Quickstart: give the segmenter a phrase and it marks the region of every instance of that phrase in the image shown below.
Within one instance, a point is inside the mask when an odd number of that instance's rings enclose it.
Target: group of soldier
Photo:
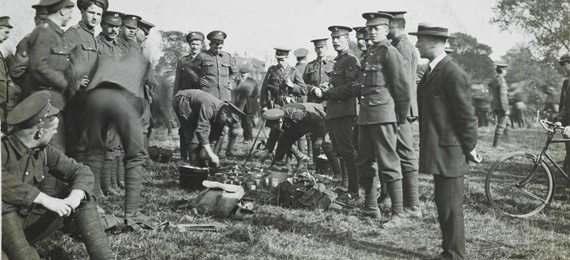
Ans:
[[[247,68],[237,69],[229,53],[222,51],[227,34],[220,30],[206,34],[191,31],[186,38],[192,52],[177,63],[172,106],[180,122],[181,152],[195,165],[218,165],[224,132],[229,134],[226,155],[231,156],[236,139],[242,128],[251,130],[252,116],[258,111],[257,98],[272,131],[261,157],[266,159],[277,145],[273,164],[290,152],[296,155],[299,165],[310,159],[294,147],[294,143],[308,133],[314,156],[323,150],[343,180],[343,197],[350,201],[360,197],[359,189],[364,188],[363,217],[381,218],[378,202],[389,195],[391,202],[391,217],[382,227],[389,228],[401,227],[410,219],[422,217],[418,189],[418,171],[434,175],[435,197],[443,238],[441,259],[465,259],[465,243],[463,217],[463,177],[469,169],[468,162],[482,161],[475,148],[477,141],[477,125],[470,95],[468,77],[446,54],[445,45],[450,36],[447,28],[420,23],[417,32],[409,33],[419,38],[416,45],[421,57],[429,60],[429,65],[417,84],[417,54],[405,31],[405,12],[364,12],[365,26],[355,28],[362,57],[356,57],[349,50],[351,27],[336,25],[328,27],[337,56],[332,61],[325,58],[329,38],[312,40],[317,56],[302,72],[286,62],[290,49],[275,48],[276,65],[270,67],[259,91]],[[38,254],[31,245],[64,223],[63,216],[74,216],[91,259],[112,259],[112,254],[98,218],[95,197],[123,192],[114,186],[125,182],[125,218],[137,218],[142,176],[147,155],[146,144],[149,120],[150,86],[155,85],[148,59],[143,55],[141,46],[153,25],[137,16],[107,11],[107,0],[78,0],[77,7],[81,10],[82,20],[63,33],[75,4],[69,0],[41,0],[36,9],[38,27],[19,44],[14,65],[6,68],[11,79],[9,91],[20,89],[19,96],[9,93],[5,97],[17,96],[11,104],[4,107],[3,121],[2,158],[3,215],[2,250],[9,258],[38,259]],[[420,135],[419,161],[413,146],[412,124],[419,121]],[[0,19],[0,31],[11,28],[8,18]],[[58,182],[46,180],[52,175],[68,184],[60,188]],[[101,21],[102,33],[95,38],[94,29]],[[202,53],[203,38],[208,39],[210,48]],[[119,168],[124,168],[124,175],[112,176]],[[40,227],[38,223],[58,223]],[[251,131],[243,137],[252,138]]]

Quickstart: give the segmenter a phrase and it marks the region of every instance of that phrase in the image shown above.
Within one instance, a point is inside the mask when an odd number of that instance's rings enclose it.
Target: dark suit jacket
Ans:
[[[459,66],[452,61],[450,57],[446,55],[429,74],[423,76],[418,86],[418,97],[420,132],[420,172],[441,175],[447,177],[458,177],[463,175],[469,170],[466,155],[475,148],[477,141],[477,124],[471,100],[470,88],[467,75]]]

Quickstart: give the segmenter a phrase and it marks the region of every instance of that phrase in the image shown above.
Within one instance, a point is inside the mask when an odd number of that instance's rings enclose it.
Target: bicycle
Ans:
[[[485,181],[485,188],[486,196],[491,205],[502,213],[509,216],[523,218],[533,216],[541,211],[552,202],[555,185],[555,180],[552,172],[547,160],[559,170],[566,179],[570,182],[570,177],[552,158],[547,152],[548,148],[551,143],[561,143],[570,142],[570,139],[554,139],[554,135],[564,129],[560,124],[556,124],[546,120],[540,120],[540,123],[546,131],[547,137],[545,144],[541,152],[537,155],[525,152],[515,152],[507,154],[500,158],[492,165],[487,174]]]

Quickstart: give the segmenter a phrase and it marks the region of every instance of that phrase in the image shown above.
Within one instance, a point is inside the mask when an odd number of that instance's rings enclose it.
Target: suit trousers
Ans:
[[[403,179],[402,175],[400,159],[397,152],[397,128],[396,123],[380,123],[382,124],[363,125],[359,125],[359,140],[357,162],[359,172],[362,179],[372,179],[377,176],[375,168],[373,166],[374,162],[377,161],[379,173],[386,182],[391,182]]]
[[[465,245],[464,222],[463,204],[464,188],[464,176],[451,178],[435,175],[434,176],[434,189],[435,201],[438,213],[438,218],[443,237],[442,246],[443,251],[442,256],[446,259],[465,259]]]

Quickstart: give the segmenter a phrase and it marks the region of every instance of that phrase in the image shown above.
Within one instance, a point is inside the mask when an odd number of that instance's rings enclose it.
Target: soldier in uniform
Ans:
[[[361,59],[365,57],[367,53],[367,34],[366,27],[353,27],[352,29],[356,32],[357,46],[361,52],[362,52],[360,57]]]
[[[473,104],[477,118],[479,128],[480,127],[487,127],[489,122],[490,100],[489,91],[486,85],[480,83],[480,88],[474,89],[472,96],[473,98]]]
[[[6,60],[0,51],[0,120],[2,124],[1,128],[3,133],[7,132],[7,127],[5,123],[8,112],[15,106],[18,101],[18,96],[21,91],[14,85],[9,76],[9,69]],[[10,17],[6,16],[2,16],[0,19],[0,43],[2,43],[8,39],[10,31],[12,26],[9,22]]]
[[[326,82],[320,84],[317,87],[322,89],[323,96],[327,101],[327,119],[333,148],[339,159],[342,173],[343,185],[347,190],[346,196],[351,199],[359,197],[359,180],[358,169],[356,165],[356,158],[357,154],[353,144],[353,134],[355,118],[357,117],[357,103],[352,91],[352,86],[357,82],[360,69],[360,64],[358,58],[349,53],[349,33],[352,29],[345,26],[331,26],[327,28],[331,33],[331,37],[333,46],[338,55],[330,64],[333,65],[332,70],[328,73],[329,77]]]
[[[196,67],[194,61],[199,53],[201,52],[204,36],[201,32],[194,31],[186,34],[186,41],[190,47],[190,54],[184,56],[179,59],[177,64],[173,92],[174,96],[179,90],[192,89],[199,89],[200,87],[199,67]],[[189,147],[186,146],[185,134],[183,133],[184,129],[179,126],[180,147],[181,159],[185,162],[188,158],[188,151]]]
[[[292,147],[295,142],[304,135],[310,134],[313,145],[314,153],[322,148],[325,154],[329,158],[336,158],[330,143],[323,141],[327,132],[326,114],[322,105],[314,103],[291,103],[279,108],[283,111],[282,124],[279,129],[279,122],[271,122],[268,124],[272,126],[270,134],[264,150],[260,155],[261,159],[267,158],[275,148],[275,156],[272,164],[283,159],[285,155]],[[296,168],[300,169],[303,164],[307,162],[306,160],[298,160]],[[340,174],[338,167],[333,167],[334,176]]]
[[[332,61],[326,59],[325,56],[328,49],[327,42],[327,38],[322,39],[315,39],[311,41],[314,45],[314,49],[317,56],[316,59],[308,63],[303,74],[303,81],[305,82],[308,94],[307,102],[321,103],[326,100],[322,95],[322,91],[320,88],[321,86],[326,87],[329,83],[329,79],[328,75],[332,70],[333,65],[334,65]],[[326,107],[326,104],[323,105]]]
[[[442,245],[443,251],[437,259],[465,259],[465,243],[463,205],[464,187],[464,176],[469,170],[468,161],[479,163],[482,159],[475,149],[478,140],[476,120],[471,102],[470,89],[467,75],[444,51],[446,40],[450,38],[447,28],[420,24],[417,32],[409,33],[418,37],[417,45],[421,58],[429,58],[429,66],[418,86],[418,95],[420,134],[420,156],[419,163],[421,172],[434,175],[434,198],[438,213],[438,218],[443,238]]]
[[[223,101],[231,101],[232,93],[231,95],[232,84],[237,73],[235,61],[229,53],[222,50],[227,34],[222,31],[217,30],[208,33],[206,38],[210,41],[210,49],[197,55],[193,62],[199,69],[199,83],[200,89]],[[229,130],[229,136],[228,145],[226,151],[227,155],[231,155],[231,150],[235,143],[236,139],[242,129],[238,127]],[[217,153],[221,153],[224,139],[222,137],[216,144],[216,149]],[[224,137],[226,131],[224,131]]]
[[[297,63],[295,64],[295,68],[300,77],[303,77],[303,75],[307,65],[307,60],[308,50],[304,48],[298,48],[300,49],[296,49],[293,53],[297,60]],[[308,136],[302,136],[304,137],[300,138],[297,144],[298,148],[301,152],[303,152],[307,151],[307,153],[311,150],[311,146],[310,142],[307,142],[307,140]],[[297,101],[297,102],[302,103],[306,103],[308,98],[307,95],[302,95],[304,96],[299,97]]]
[[[14,83],[21,87],[25,86],[25,83],[27,75],[27,68],[29,61],[29,38],[31,34],[28,34],[21,39],[16,48],[15,58],[13,63],[10,69],[10,76]],[[47,14],[46,8],[38,5],[33,5],[32,8],[34,8],[36,13],[35,14],[34,21],[36,26],[40,24]],[[22,98],[29,94],[22,91],[21,98]]]
[[[397,137],[398,126],[406,123],[410,108],[409,82],[410,74],[405,65],[405,60],[395,47],[388,42],[389,24],[393,16],[388,13],[364,13],[363,17],[367,20],[366,24],[371,40],[375,44],[368,49],[368,54],[361,65],[361,83],[354,86],[353,90],[356,96],[360,97],[360,112],[357,122],[359,126],[359,143],[357,163],[365,192],[365,203],[363,211],[364,215],[374,218],[380,218],[380,213],[377,202],[377,190],[373,183],[378,176],[373,166],[375,158],[378,164],[378,170],[387,183],[387,189],[392,200],[392,215],[390,221],[384,224],[384,227],[393,227],[401,225],[404,213],[403,206],[401,163],[397,150]]]
[[[155,25],[143,19],[141,19],[138,23],[138,28],[136,36],[136,40],[141,46],[148,38],[149,33],[150,35],[150,30],[155,27]]]
[[[105,155],[105,160],[101,174],[101,189],[104,195],[116,195],[121,194],[121,188],[124,188],[124,172],[123,157],[120,138],[114,126],[111,126],[108,132],[107,141],[108,139],[108,146]],[[105,11],[102,17],[101,25],[102,29],[101,33],[96,37],[99,55],[103,59],[111,59],[120,60],[122,56],[122,52],[117,43],[117,39],[120,33],[120,29],[124,14],[119,12],[109,11]]]
[[[241,122],[241,126],[243,130],[243,134],[244,142],[251,141],[253,140],[253,131],[254,119],[255,115],[259,112],[259,101],[258,103],[259,90],[257,82],[253,78],[249,77],[249,70],[246,66],[239,69],[240,76],[236,78],[236,89],[234,90],[236,98],[236,106],[242,110],[246,115]]]
[[[219,158],[214,151],[210,144],[218,140],[222,135],[224,126],[234,125],[238,128],[240,116],[246,116],[242,111],[230,102],[223,101],[208,93],[201,90],[193,89],[179,90],[174,99],[172,105],[186,136],[187,144],[191,149],[189,149],[191,164],[197,166],[208,166],[206,160],[215,165],[219,165]],[[192,145],[195,143],[199,145]]]
[[[119,37],[118,36],[117,42],[121,49],[124,55],[130,55],[134,52],[135,53],[142,53],[142,47],[136,42],[136,38],[138,27],[138,23],[141,19],[140,16],[129,14],[123,16],[122,24]]]
[[[297,97],[308,94],[304,81],[297,73],[295,68],[290,66],[287,62],[286,59],[291,49],[283,48],[275,48],[276,52],[275,56],[279,64],[270,67],[267,72],[262,85],[260,102],[263,109],[265,110],[282,106],[295,101]]]
[[[418,169],[417,156],[413,146],[413,130],[412,123],[418,118],[418,112],[415,81],[417,73],[416,70],[418,63],[418,58],[415,47],[409,40],[405,32],[406,21],[404,17],[405,11],[396,11],[394,12],[385,12],[395,16],[390,22],[390,30],[387,37],[391,40],[391,44],[395,47],[404,58],[409,76],[408,84],[410,99],[410,105],[408,111],[407,119],[404,123],[399,125],[397,144],[397,151],[400,158],[402,175],[404,203],[404,216],[414,218],[422,218],[422,213],[420,209],[418,185]],[[381,202],[382,195],[378,201]],[[381,195],[387,193],[383,191]]]
[[[508,65],[504,64],[496,64],[496,75],[493,81],[489,85],[490,91],[493,98],[491,104],[491,108],[497,116],[497,124],[494,137],[493,147],[497,147],[500,143],[501,139],[504,133],[506,139],[508,138],[509,128],[511,124],[509,117],[510,113],[508,98],[508,86],[506,81],[504,77],[506,74]]]
[[[1,152],[2,161],[2,259],[41,259],[36,250],[32,245],[74,220],[81,239],[85,245],[91,259],[113,259],[113,254],[111,248],[102,227],[97,209],[96,201],[92,194],[93,182],[94,177],[89,168],[66,156],[63,152],[48,144],[56,132],[58,121],[57,114],[59,110],[49,103],[50,94],[44,91],[39,91],[25,99],[10,112],[7,122],[15,128],[13,133],[2,138]],[[42,192],[38,188],[39,184],[49,172],[69,184],[69,190],[55,196],[51,196]]]

